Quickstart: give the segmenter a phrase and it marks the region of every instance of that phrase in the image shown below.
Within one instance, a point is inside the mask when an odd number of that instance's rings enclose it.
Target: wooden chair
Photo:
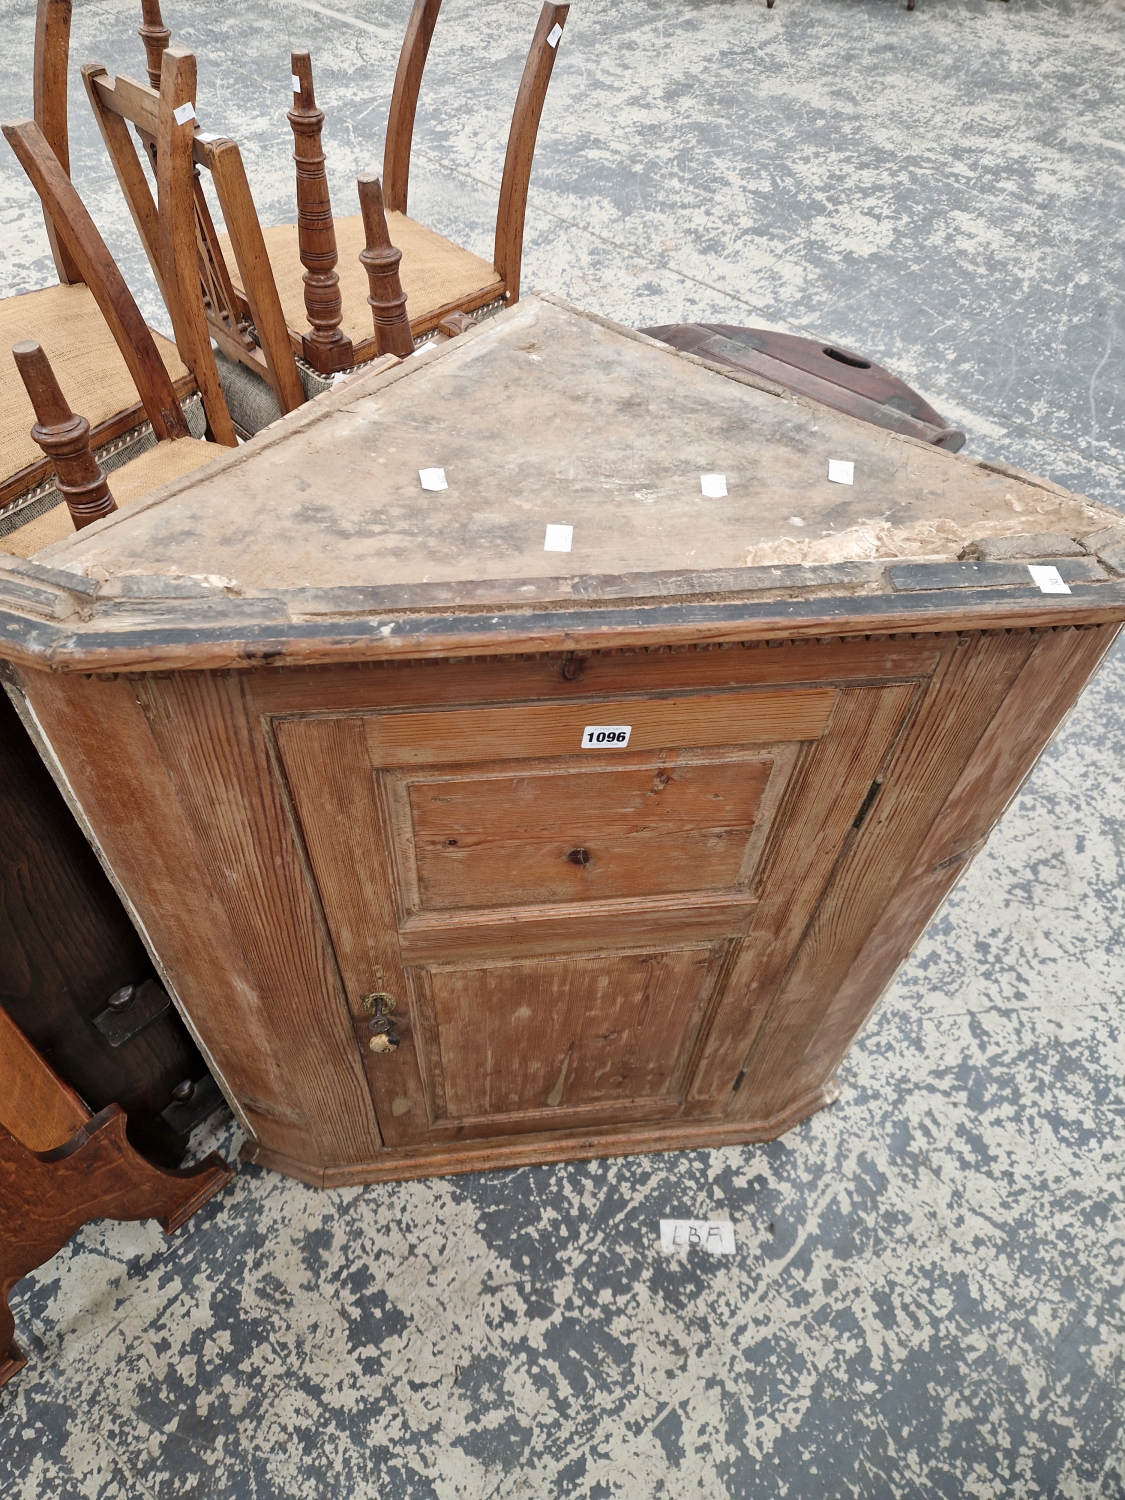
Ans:
[[[36,293],[0,302],[0,328],[18,333],[20,345],[33,333],[52,355],[58,368],[47,382],[45,361],[17,362],[15,370],[0,360],[0,391],[5,392],[4,421],[28,434],[17,455],[30,445],[40,463],[22,466],[16,477],[34,475],[40,482],[33,501],[0,518],[0,549],[25,556],[65,534],[71,524],[66,513],[53,514],[60,495],[67,500],[76,525],[97,518],[99,498],[82,490],[81,471],[92,481],[93,457],[86,463],[79,450],[90,453],[100,434],[86,414],[76,420],[70,408],[95,399],[99,382],[128,382],[151,429],[123,442],[114,467],[131,470],[125,487],[131,498],[215,458],[223,447],[197,440],[192,434],[161,351],[83,203],[36,123],[23,119],[0,127],[38,192],[58,236],[84,279],[84,292],[98,310],[105,336],[79,343],[76,328],[47,318],[50,309]],[[217,379],[209,341],[191,354],[204,378],[201,394],[207,425],[225,446],[235,446],[236,438]],[[52,469],[60,476],[54,490],[48,483]],[[20,376],[31,400],[29,407],[20,391]],[[28,433],[28,416],[38,424]],[[146,489],[136,489],[147,474]],[[25,373],[34,368],[31,386]]]
[[[154,1217],[170,1235],[229,1181],[234,1171],[216,1152],[186,1170],[166,1171],[150,1164],[131,1147],[125,1136],[125,1113],[114,1103],[94,1115],[57,1076],[6,1013],[0,1009],[0,1343],[0,1386],[27,1363],[14,1341],[14,1320],[7,1301],[12,1288],[21,1277],[53,1257],[82,1225],[97,1217],[131,1221]]]
[[[57,374],[68,399],[89,416],[95,450],[126,444],[132,434],[143,433],[147,419],[157,437],[204,430],[206,420],[193,371],[172,342],[146,327],[117,273],[91,220],[80,207],[69,181],[66,86],[71,0],[38,0],[34,56],[34,119],[40,137],[28,136],[27,154],[41,198],[60,283],[0,300],[0,348],[34,333],[54,352]],[[32,415],[14,367],[6,357],[0,360],[0,535],[14,515],[50,484],[50,466],[29,437]],[[57,228],[43,191],[42,172],[48,175],[54,191],[68,194],[85,258],[79,256]],[[15,122],[21,131],[32,122]]]
[[[121,74],[112,78],[101,64],[91,63],[81,69],[85,87],[116,175],[172,321],[177,343],[202,353],[212,337],[223,354],[267,382],[281,414],[292,411],[306,400],[238,145],[201,130],[195,115],[196,65],[193,53],[163,44],[167,31],[148,19],[159,16],[158,4],[145,6],[151,78],[154,53],[160,52],[161,90]],[[199,178],[199,170],[209,171],[228,232],[221,238],[216,231]],[[128,129],[133,124],[158,181],[156,200]],[[239,291],[235,293],[227,255],[236,263]]]
[[[544,3],[526,62],[511,123],[497,215],[492,264],[407,216],[411,143],[422,74],[442,0],[415,0],[399,61],[388,120],[382,187],[390,241],[402,254],[400,271],[413,338],[433,332],[450,314],[474,312],[493,304],[511,305],[518,300],[527,195],[540,117],[569,6]],[[314,367],[326,373],[366,362],[381,352],[362,282],[350,268],[368,247],[363,215],[333,220],[321,145],[324,116],[316,104],[309,53],[294,52],[290,63],[296,86],[289,118],[296,144],[298,223],[267,228],[262,233],[293,347]],[[234,276],[232,285],[239,305],[248,305],[247,283]],[[335,270],[340,257],[347,268],[342,279]]]

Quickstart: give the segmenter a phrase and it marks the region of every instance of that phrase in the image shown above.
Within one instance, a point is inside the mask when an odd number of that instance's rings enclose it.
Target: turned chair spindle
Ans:
[[[159,90],[161,82],[161,61],[164,50],[168,47],[171,37],[170,29],[165,26],[161,12],[159,0],[141,0],[143,21],[137,32],[145,48],[147,69],[150,87]]]
[[[30,340],[14,344],[12,353],[38,419],[30,434],[53,464],[58,488],[66,502],[76,529],[80,529],[114,512],[117,508],[104,474],[94,458],[90,443],[90,424],[85,418],[72,412],[55,376],[46,354],[37,342]]]
[[[304,267],[304,300],[310,331],[303,336],[307,358],[320,370],[342,370],[355,362],[351,340],[339,329],[344,314],[337,267],[338,253],[321,139],[325,116],[315,103],[310,54],[305,50],[291,53],[294,105],[287,115],[294,134],[294,161],[296,169],[298,241],[301,262]]]
[[[378,355],[393,354],[404,357],[413,353],[413,340],[398,268],[403,255],[391,244],[384,208],[380,180],[376,174],[364,174],[357,181],[366,245],[359,258],[367,273],[370,291],[367,300],[371,308]]]

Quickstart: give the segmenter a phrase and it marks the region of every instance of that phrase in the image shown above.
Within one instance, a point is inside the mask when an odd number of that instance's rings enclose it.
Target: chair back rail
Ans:
[[[538,131],[545,99],[569,9],[569,4],[552,4],[548,1],[542,8],[525,65],[511,122],[497,215],[493,263],[507,290],[508,305],[518,302],[519,296],[526,205]]]
[[[195,127],[196,58],[189,50],[169,46],[162,53],[162,72],[157,136],[157,171],[161,261],[177,345],[196,374],[214,439],[230,447],[237,446],[237,439],[219,383],[200,286],[199,221],[197,211],[193,143]],[[182,117],[190,106],[190,115]]]
[[[38,0],[33,55],[33,117],[68,177],[70,171],[67,100],[67,85],[72,6],[71,0]],[[80,283],[82,278],[77,266],[57,232],[49,215],[45,214],[45,222],[52,254],[60,282],[64,284]]]
[[[385,210],[406,214],[412,137],[423,72],[442,0],[415,0],[407,26],[396,72],[386,132],[382,186]]]
[[[191,164],[210,172],[245,294],[245,313],[231,285],[228,268],[199,183],[193,185],[199,264],[200,295],[212,336],[224,354],[245,364],[270,385],[283,413],[296,409],[306,400],[238,144],[229,139],[210,137],[193,126]],[[87,93],[127,204],[170,312],[162,260],[158,207],[127,128],[132,123],[142,140],[157,141],[161,97],[155,89],[123,74],[112,78],[101,64],[90,63],[81,69]],[[256,343],[243,324],[248,315],[258,336]]]

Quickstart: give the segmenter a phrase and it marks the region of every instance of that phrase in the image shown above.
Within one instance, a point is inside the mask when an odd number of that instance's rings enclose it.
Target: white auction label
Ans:
[[[854,462],[835,459],[830,459],[828,465],[828,477],[829,481],[847,485],[854,485]]]
[[[444,468],[435,467],[418,470],[422,490],[433,491],[445,491],[448,487]]]
[[[173,117],[176,123],[182,125],[196,118],[194,107],[192,103],[188,101],[172,111]]]
[[[295,74],[291,74],[291,80],[292,92],[296,94],[300,94],[302,89],[301,79]]]
[[[1028,565],[1028,570],[1032,579],[1042,593],[1049,594],[1070,594],[1072,591],[1062,578],[1056,566],[1052,565]]]
[[[733,1224],[728,1221],[715,1222],[687,1220],[660,1220],[661,1250],[666,1253],[695,1247],[704,1249],[713,1254],[724,1254],[733,1255],[735,1251]]]
[[[571,552],[573,527],[569,525],[557,524],[548,524],[545,529],[544,551]]]
[[[563,34],[562,27],[556,23],[548,34],[546,40],[548,44],[553,49],[557,48],[558,43]]]
[[[628,745],[632,726],[624,725],[609,726],[605,725],[585,726],[582,737],[581,748],[588,749],[623,748]]]
[[[704,474],[700,475],[701,483],[701,491],[703,496],[709,498],[723,498],[728,494],[725,474]]]

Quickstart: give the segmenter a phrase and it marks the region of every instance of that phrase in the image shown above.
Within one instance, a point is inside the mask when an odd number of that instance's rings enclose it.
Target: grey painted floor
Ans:
[[[1124,653],[1110,661],[898,979],[842,1071],[843,1100],[775,1144],[322,1193],[243,1167],[233,1188],[168,1242],[154,1225],[93,1224],[17,1292],[18,1332],[32,1363],[0,1396],[0,1482],[12,1497],[351,1497],[516,1500],[525,1497],[1120,1496],[1125,1492],[1122,1037],[1125,948]],[[545,115],[529,212],[525,280],[634,326],[691,319],[768,324],[830,336],[887,363],[969,431],[972,451],[1003,457],[1125,509],[1123,0],[920,0],[913,15],[883,0],[580,0],[571,13]],[[355,212],[354,173],[375,166],[407,0],[169,0],[165,19],[200,58],[202,120],[241,140],[265,222],[289,220],[288,46],[312,47],[338,212]],[[535,0],[445,0],[419,117],[411,203],[415,215],[487,255],[509,110],[535,14]],[[154,322],[164,321],[78,88],[73,92],[73,174]],[[0,291],[19,291],[52,279],[32,192],[0,153]],[[76,1],[74,59],[142,72],[134,0]],[[0,115],[29,114],[33,0],[1,0]],[[657,1221],[666,1216],[730,1217],[738,1245],[734,1257],[661,1255]]]

